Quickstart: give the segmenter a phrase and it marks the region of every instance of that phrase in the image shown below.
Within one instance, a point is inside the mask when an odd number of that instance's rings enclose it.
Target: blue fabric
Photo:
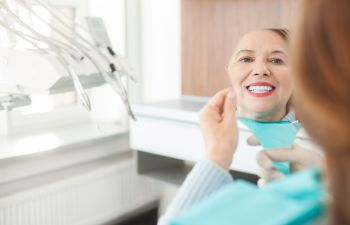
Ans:
[[[240,117],[238,119],[243,123],[253,132],[260,142],[264,149],[269,150],[267,149],[280,148],[288,148],[292,147],[294,141],[297,133],[301,127],[299,123],[293,123],[289,121],[262,122],[257,121],[246,118]],[[290,173],[290,162],[275,162],[273,163],[277,170],[287,175],[291,174]]]
[[[172,220],[171,225],[233,225],[299,225],[307,223],[315,219],[323,212],[324,208],[322,203],[324,198],[324,188],[320,181],[320,172],[316,169],[310,170],[295,174],[287,178],[273,182],[265,188],[259,189],[255,186],[244,181],[237,181],[223,189],[215,195],[205,200],[200,204],[184,212],[184,213]]]

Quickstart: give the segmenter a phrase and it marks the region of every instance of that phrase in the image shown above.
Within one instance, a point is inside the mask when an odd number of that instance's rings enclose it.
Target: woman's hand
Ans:
[[[203,135],[206,146],[207,154],[207,158],[209,159],[226,170],[228,170],[232,162],[232,158],[237,146],[238,137],[238,133],[236,119],[236,104],[233,91],[230,89],[226,89],[217,93],[201,111],[200,116],[200,120],[199,124]]]
[[[324,158],[321,153],[303,148],[295,143],[291,149],[275,149],[264,151],[258,153],[257,158],[258,163],[262,169],[258,175],[261,177],[258,182],[258,186],[263,186],[270,181],[284,177],[284,176],[281,172],[277,171],[273,165],[272,161],[281,162],[291,162],[291,168],[292,172],[303,170],[308,168],[317,167],[321,168],[323,164]]]

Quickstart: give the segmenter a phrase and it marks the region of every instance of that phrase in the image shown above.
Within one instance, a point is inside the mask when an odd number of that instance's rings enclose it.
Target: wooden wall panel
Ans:
[[[211,96],[217,91],[230,85],[229,79],[225,69],[225,67],[234,49],[236,43],[243,34],[249,31],[261,28],[290,28],[292,22],[294,17],[294,11],[296,0],[182,0],[181,4],[182,46],[182,94],[186,95]]]

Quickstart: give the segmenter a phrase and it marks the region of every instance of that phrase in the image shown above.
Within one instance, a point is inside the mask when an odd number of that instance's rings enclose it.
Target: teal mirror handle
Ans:
[[[237,118],[250,129],[259,141],[262,147],[266,150],[277,148],[289,148],[293,145],[296,135],[300,128],[300,124],[284,120],[280,121],[266,122],[261,122],[241,117]],[[291,171],[290,170],[290,162],[272,162],[277,171],[281,172],[285,175],[290,175]]]
[[[278,171],[282,173],[287,176],[288,174],[289,176],[291,172],[290,163],[291,162],[277,162],[275,161],[274,160],[273,165],[276,169]]]

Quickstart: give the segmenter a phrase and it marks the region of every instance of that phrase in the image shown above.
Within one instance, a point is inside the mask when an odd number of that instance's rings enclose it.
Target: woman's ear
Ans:
[[[232,76],[229,72],[228,74],[229,80],[232,87],[233,79],[232,81]]]
[[[231,85],[233,81],[232,78],[232,73],[231,75],[229,65],[228,63],[225,67],[225,69],[229,78]]]
[[[230,79],[230,80],[232,84],[232,77],[231,79],[232,74],[231,72],[233,61],[233,56],[235,55],[231,55],[228,62],[225,66],[225,69]]]

